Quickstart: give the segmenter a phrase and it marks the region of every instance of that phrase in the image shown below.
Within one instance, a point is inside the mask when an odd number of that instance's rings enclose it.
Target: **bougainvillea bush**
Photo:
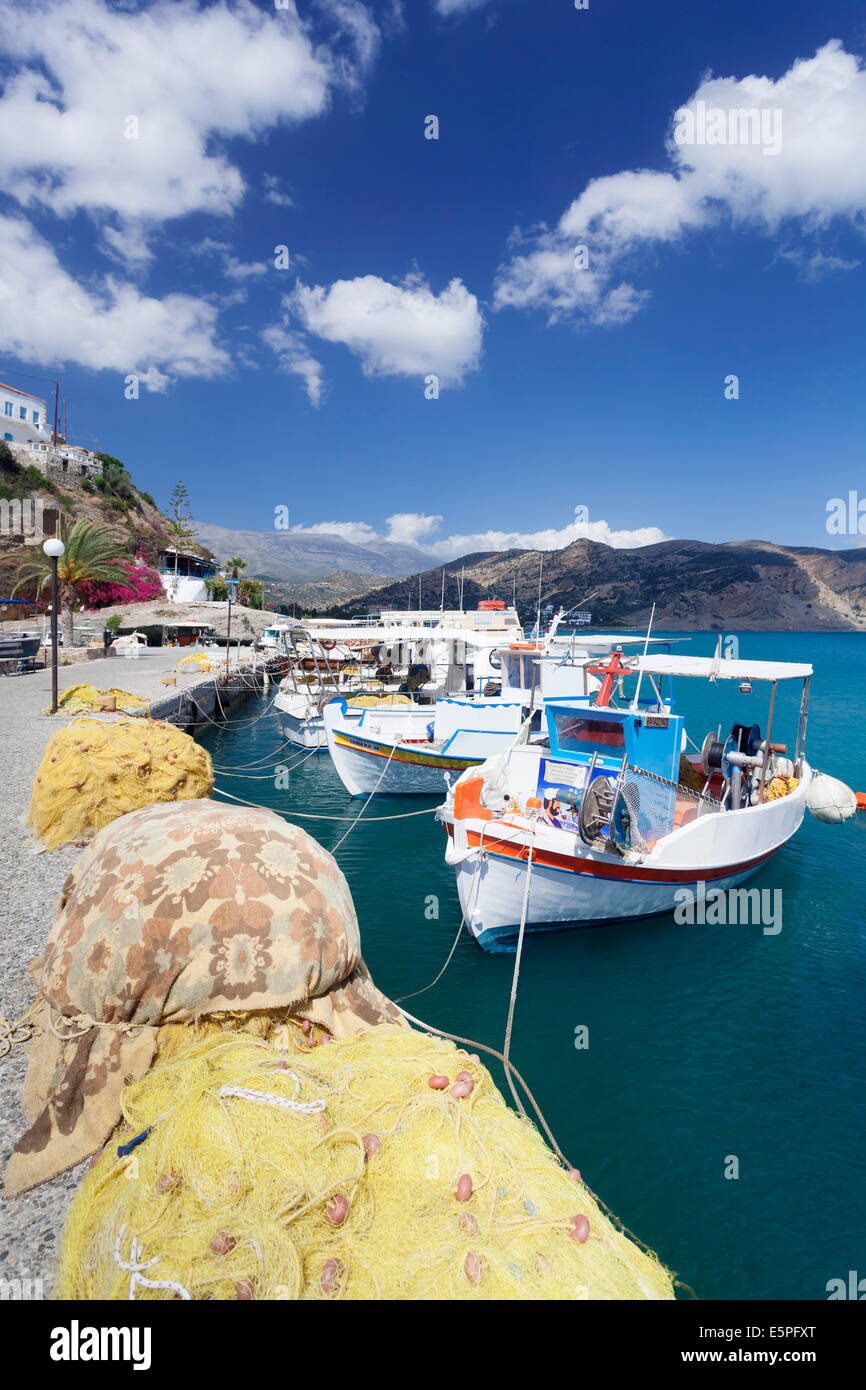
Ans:
[[[85,584],[81,586],[81,593],[84,606],[88,609],[99,609],[112,606],[144,602],[163,596],[164,590],[158,573],[147,565],[139,561],[123,561],[122,564],[129,577],[127,583]]]

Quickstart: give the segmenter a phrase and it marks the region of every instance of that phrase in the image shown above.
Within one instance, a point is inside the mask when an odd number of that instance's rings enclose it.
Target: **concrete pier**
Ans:
[[[25,824],[34,777],[50,734],[77,716],[45,713],[51,702],[51,668],[0,680],[0,768],[3,774],[0,801],[0,919],[5,925],[0,937],[0,1017],[11,1021],[21,1016],[34,998],[33,984],[27,974],[27,963],[43,952],[63,883],[82,850],[74,845],[44,853]],[[219,675],[174,673],[179,659],[192,649],[153,648],[134,658],[108,657],[58,669],[60,692],[80,683],[119,689],[149,699],[151,716],[171,722],[190,732],[210,721],[219,723],[223,713],[279,676],[275,659],[233,649],[229,675],[225,675],[225,650],[210,651]],[[57,1248],[66,1210],[83,1170],[83,1165],[0,1207],[0,1284],[11,1279],[38,1280],[44,1296],[49,1296],[54,1276]],[[3,1057],[2,1029],[0,1025],[0,1165],[24,1127],[20,1098],[26,1063],[26,1046],[16,1045]],[[130,717],[118,712],[89,716],[109,721]],[[174,676],[176,685],[163,685],[166,676]]]

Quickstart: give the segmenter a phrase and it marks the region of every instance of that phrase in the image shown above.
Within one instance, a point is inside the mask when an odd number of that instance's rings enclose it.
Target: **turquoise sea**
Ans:
[[[782,931],[768,936],[759,925],[679,926],[671,917],[549,936],[526,943],[511,1056],[537,1097],[562,1148],[601,1198],[705,1299],[826,1299],[828,1280],[866,1274],[866,950],[866,812],[843,826],[827,826],[808,817],[796,839],[748,885],[782,892]],[[421,988],[438,974],[461,920],[452,871],[443,862],[443,829],[427,815],[357,826],[336,853],[355,895],[366,960],[379,987],[394,998]],[[812,765],[866,791],[866,636],[854,634],[739,633],[741,658],[811,661],[815,667],[807,748]],[[216,784],[232,794],[282,812],[356,815],[363,803],[346,795],[325,752],[312,756],[290,773],[288,790],[276,790],[269,770],[281,741],[271,694],[235,708],[232,723],[200,734],[219,768]],[[405,1007],[434,1025],[502,1049],[514,955],[484,953],[464,934],[442,981]],[[683,681],[674,692],[696,742],[722,722],[766,723],[767,688],[740,696],[734,683]],[[800,683],[780,688],[773,738],[793,743]],[[426,799],[375,798],[365,814],[383,816],[435,805]],[[329,850],[345,831],[348,822],[300,821]],[[715,635],[695,633],[678,650],[711,655]],[[575,1047],[575,1029],[589,1029],[589,1048]],[[278,758],[286,766],[302,755],[286,749]]]

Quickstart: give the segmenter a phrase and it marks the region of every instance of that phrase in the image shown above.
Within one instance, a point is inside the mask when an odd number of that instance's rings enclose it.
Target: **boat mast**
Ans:
[[[643,654],[644,660],[646,657],[656,608],[656,604],[654,601],[652,608],[645,641]],[[638,710],[638,701],[642,682],[643,670],[641,669],[638,675],[638,679],[631,708],[633,712]]]

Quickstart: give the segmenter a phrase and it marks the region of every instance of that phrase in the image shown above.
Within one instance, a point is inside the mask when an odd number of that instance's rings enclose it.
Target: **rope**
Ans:
[[[384,766],[375,785],[372,789],[357,816],[330,852],[335,855],[337,849],[341,846],[363,815],[364,811],[377,791],[388,769],[391,759],[399,744],[395,743],[392,747]]]
[[[37,998],[19,1019],[12,1021],[4,1016],[0,1016],[0,1058],[4,1057],[10,1053],[15,1045],[29,1041],[33,1035],[36,1027],[34,1016],[41,1006],[42,1000]]]
[[[279,757],[283,750],[290,741],[287,737],[278,746],[276,750],[270,750],[259,758],[253,759],[243,766],[251,767],[263,764],[273,757]],[[221,766],[217,769],[217,764],[214,762],[214,769],[235,771],[241,770],[240,765],[233,764]]]
[[[442,977],[450,964],[462,932],[465,922],[465,917],[461,917],[459,927],[446,960],[436,977],[427,986],[398,998],[392,1002],[398,1005],[408,999],[416,997],[434,987]]]
[[[173,1292],[185,1301],[192,1301],[192,1295],[183,1285],[171,1280],[150,1280],[144,1277],[142,1271],[158,1263],[160,1257],[156,1256],[146,1261],[141,1260],[143,1246],[135,1237],[131,1237],[130,1260],[124,1261],[120,1252],[121,1243],[127,1229],[122,1225],[115,1242],[114,1251],[114,1259],[119,1268],[130,1273],[129,1301],[135,1301],[135,1288],[139,1285],[145,1288],[154,1289],[165,1289]]]
[[[334,821],[352,820],[355,824],[359,818],[348,816],[337,816],[314,813],[304,813],[296,811],[286,812],[275,810],[274,813],[279,815],[286,819],[293,817],[308,819]],[[435,814],[439,807],[432,807],[416,811],[384,816],[368,817],[364,818],[364,824],[402,819],[423,815]],[[213,790],[223,796],[258,810],[263,809],[259,804],[236,796],[215,785]]]
[[[525,1110],[511,1076],[510,1052],[523,946],[528,912],[536,826],[534,821],[530,833],[528,848],[528,856],[520,923],[504,1042],[503,1051],[506,1078],[518,1109],[528,1119]]]
[[[237,1086],[224,1086],[219,1089],[218,1095],[249,1100],[307,1115],[319,1113],[324,1110],[326,1102],[323,1098],[308,1102],[301,1102],[297,1100],[301,1084],[300,1080],[293,1071],[283,1073],[292,1079],[295,1087],[293,1096],[289,1098],[278,1094]],[[278,1071],[272,1074],[283,1074]]]
[[[229,771],[223,768],[217,769],[220,774],[239,778],[246,778],[250,780],[274,780],[275,775],[280,775],[294,771],[312,756],[321,751],[317,746],[291,764],[275,764],[269,772],[260,774],[250,773],[243,771]],[[278,774],[277,768],[282,769]]]

